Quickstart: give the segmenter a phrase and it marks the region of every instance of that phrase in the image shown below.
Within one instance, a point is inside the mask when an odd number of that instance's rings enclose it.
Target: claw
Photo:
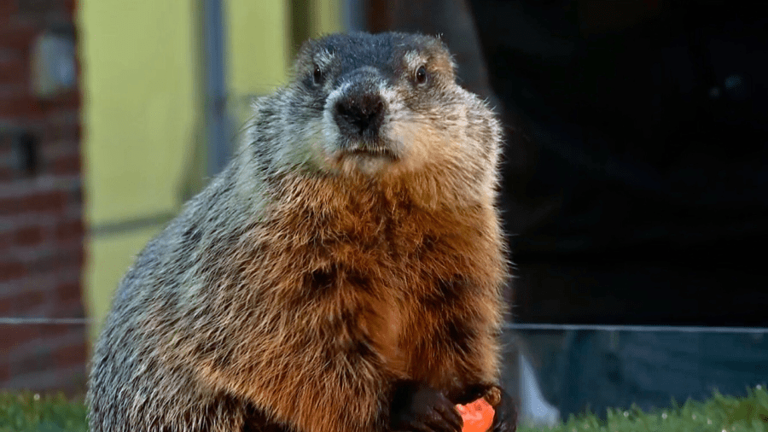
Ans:
[[[498,391],[499,402],[495,408],[495,414],[492,429],[493,432],[515,432],[517,425],[517,410],[513,400],[503,389],[497,387]]]
[[[411,430],[421,432],[461,432],[462,422],[461,418],[453,405],[443,393],[424,384],[406,383],[395,391],[390,414],[390,424],[392,431]]]

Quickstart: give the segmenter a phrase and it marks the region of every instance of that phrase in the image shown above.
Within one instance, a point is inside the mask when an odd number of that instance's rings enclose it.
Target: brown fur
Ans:
[[[216,343],[222,352],[242,350],[231,357],[241,359],[218,369],[215,356],[203,361],[205,377],[212,386],[230,388],[263,406],[273,406],[279,421],[296,424],[300,430],[321,431],[368,430],[372,412],[378,411],[383,384],[402,377],[427,382],[434,387],[456,393],[466,385],[477,382],[492,383],[496,380],[495,334],[487,331],[499,323],[498,290],[504,274],[494,212],[477,204],[433,209],[422,208],[404,183],[380,189],[366,186],[364,179],[317,179],[287,178],[285,187],[292,192],[275,208],[271,223],[255,228],[245,236],[256,250],[238,249],[230,262],[232,279],[222,283],[272,286],[275,304],[236,327],[254,328],[265,322],[275,323],[262,334],[227,335]],[[371,351],[352,365],[346,351]],[[344,388],[344,373],[351,373],[349,388]],[[303,373],[297,375],[295,362],[303,364]],[[294,327],[308,330],[299,337]],[[363,377],[366,386],[353,387]],[[271,362],[283,358],[288,362],[279,365]],[[329,351],[338,358],[327,358]]]
[[[247,148],[207,190],[191,202],[181,217],[147,248],[124,280],[95,354],[89,394],[92,430],[291,430],[312,432],[385,431],[393,384],[403,379],[424,382],[457,400],[469,386],[494,385],[498,378],[498,347],[496,339],[502,317],[500,289],[505,279],[505,264],[498,216],[494,207],[498,127],[489,111],[472,97],[461,103],[457,119],[442,121],[443,128],[425,125],[403,127],[413,135],[405,155],[374,174],[355,169],[355,161],[327,159],[328,168],[318,171],[295,169],[263,177],[251,175],[256,164]],[[488,144],[482,151],[471,151],[457,137]]]

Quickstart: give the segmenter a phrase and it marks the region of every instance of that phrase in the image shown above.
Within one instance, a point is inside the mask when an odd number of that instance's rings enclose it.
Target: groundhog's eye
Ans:
[[[321,85],[323,81],[323,75],[322,71],[319,67],[319,66],[315,65],[314,67],[313,74],[313,81],[315,85]]]
[[[426,67],[423,65],[416,70],[415,75],[415,83],[421,85],[426,83],[428,77]]]

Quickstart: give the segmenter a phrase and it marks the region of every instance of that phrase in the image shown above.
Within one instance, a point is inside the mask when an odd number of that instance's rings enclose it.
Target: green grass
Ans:
[[[63,432],[87,432],[86,418],[86,409],[82,401],[72,401],[61,395],[52,395],[42,396],[28,392],[16,393],[0,392],[0,432]]]
[[[550,430],[556,432],[721,432],[745,432],[749,431],[768,432],[768,393],[764,387],[753,388],[745,398],[733,398],[716,393],[709,399],[703,402],[688,401],[680,406],[673,402],[671,408],[645,413],[637,409],[608,411],[605,421],[589,414],[574,417]],[[30,393],[0,393],[0,432],[80,432],[87,431],[85,418],[86,410],[81,402],[68,400],[63,396],[41,396]],[[530,432],[538,429],[521,426],[519,432]]]
[[[572,417],[563,424],[550,430],[554,432],[701,432],[745,432],[749,431],[768,432],[768,393],[764,387],[759,386],[748,391],[748,396],[741,398],[724,396],[716,392],[711,398],[702,402],[688,401],[681,405],[673,401],[671,408],[646,413],[636,408],[625,410],[609,410],[603,421],[594,415],[588,414]],[[525,432],[543,430],[521,426],[518,431]]]

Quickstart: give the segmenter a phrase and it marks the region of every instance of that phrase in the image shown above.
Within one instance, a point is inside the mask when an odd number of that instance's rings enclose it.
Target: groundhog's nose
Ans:
[[[334,119],[341,132],[349,138],[358,140],[369,141],[376,138],[384,116],[384,103],[380,95],[370,92],[350,92],[336,102],[334,112]]]

